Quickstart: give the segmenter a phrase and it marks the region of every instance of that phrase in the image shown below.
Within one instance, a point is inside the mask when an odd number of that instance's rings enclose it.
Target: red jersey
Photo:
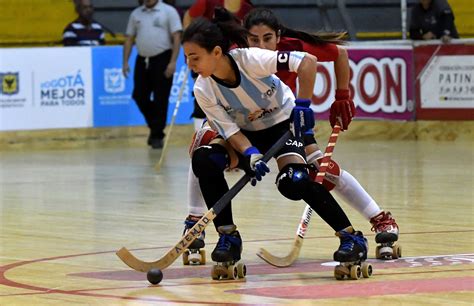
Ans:
[[[281,37],[280,41],[277,46],[277,50],[282,51],[303,51],[316,56],[319,62],[335,61],[339,55],[337,45],[329,43],[316,45],[308,43],[296,38]],[[280,71],[275,74],[283,81],[283,82],[291,88],[293,92],[296,92],[296,84],[297,74],[294,72],[284,71]]]
[[[189,13],[190,17],[195,18],[200,17],[204,17],[212,21],[214,14],[214,9],[219,6],[224,7],[233,13],[237,17],[238,17],[241,21],[244,17],[253,7],[249,1],[245,0],[240,0],[240,8],[236,11],[232,11],[228,8],[224,6],[225,0],[196,0],[194,4],[189,8]]]

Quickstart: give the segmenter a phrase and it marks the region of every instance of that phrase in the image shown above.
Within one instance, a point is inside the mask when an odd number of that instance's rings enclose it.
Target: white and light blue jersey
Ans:
[[[285,70],[296,72],[306,53],[294,51],[273,51],[257,48],[242,48],[229,51],[230,58],[234,69],[237,73],[236,87],[231,87],[213,76],[205,78],[198,76],[194,86],[194,93],[197,101],[204,112],[212,127],[222,136],[227,139],[242,129],[252,131],[262,130],[273,126],[289,118],[293,109],[295,97],[291,89],[273,74],[280,70]]]

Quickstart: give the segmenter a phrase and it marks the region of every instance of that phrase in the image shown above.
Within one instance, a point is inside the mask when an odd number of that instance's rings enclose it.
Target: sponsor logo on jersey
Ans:
[[[271,86],[268,90],[263,93],[262,94],[262,99],[268,99],[272,97],[276,91],[277,89],[274,78],[272,81],[272,85]]]
[[[249,114],[248,116],[248,120],[249,120],[252,122],[256,120],[260,119],[265,116],[269,114],[270,114],[277,109],[278,109],[278,107],[274,107],[274,108],[267,109],[263,109],[263,108]]]
[[[120,93],[125,91],[125,79],[120,68],[105,68],[104,71],[104,88],[105,92],[110,93]]]
[[[9,95],[19,94],[19,72],[7,72],[5,73],[0,73],[0,81],[1,83],[0,94]]]

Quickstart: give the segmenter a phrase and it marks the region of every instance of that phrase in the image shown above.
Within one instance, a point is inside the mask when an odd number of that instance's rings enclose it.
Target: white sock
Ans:
[[[374,200],[365,190],[355,178],[348,172],[341,169],[341,173],[339,177],[338,182],[334,190],[339,197],[340,197],[347,203],[361,214],[368,220],[369,220],[376,215],[381,212],[381,210],[377,203]]]
[[[193,172],[191,164],[190,165],[188,175],[188,210],[190,215],[201,216],[205,214],[208,210],[201,191],[200,188],[198,179]]]

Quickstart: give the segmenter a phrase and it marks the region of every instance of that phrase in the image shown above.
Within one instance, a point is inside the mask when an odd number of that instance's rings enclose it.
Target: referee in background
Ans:
[[[124,44],[122,72],[126,78],[130,71],[128,62],[133,44],[135,43],[138,51],[134,71],[134,87],[132,96],[145,119],[150,131],[147,143],[154,149],[159,149],[163,147],[164,130],[166,125],[168,106],[168,101],[177,59],[179,53],[182,28],[181,20],[176,9],[160,0],[144,0],[143,5],[136,8],[130,15],[126,31],[127,36]],[[153,93],[153,101],[151,98]]]

